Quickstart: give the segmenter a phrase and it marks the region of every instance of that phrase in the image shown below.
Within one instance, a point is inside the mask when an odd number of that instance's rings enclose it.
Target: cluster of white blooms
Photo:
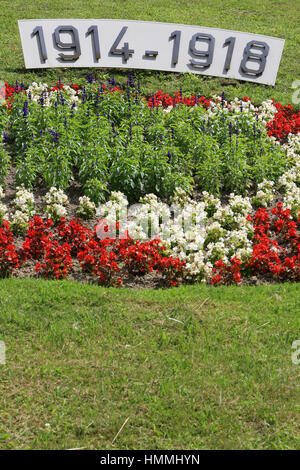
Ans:
[[[170,113],[172,111],[173,107],[173,105],[169,105],[167,108],[163,108],[163,111],[166,113]],[[192,107],[191,110],[193,109]]]
[[[3,219],[7,219],[8,216],[7,209],[6,205],[1,202],[0,203],[0,223]]]
[[[245,114],[252,115],[263,123],[265,124],[271,120],[274,116],[277,110],[273,103],[273,100],[269,100],[263,101],[259,107],[253,105],[250,100],[246,100],[237,98],[231,101],[227,101],[218,95],[214,95],[212,100],[207,110],[208,116],[215,116],[221,114]]]
[[[112,191],[108,203],[102,204],[96,209],[96,213],[97,217],[105,217],[109,224],[115,223],[115,217],[122,219],[126,217],[127,211],[128,201],[126,197],[122,192]]]
[[[85,196],[83,196],[79,198],[79,207],[77,211],[77,215],[79,215],[79,216],[87,219],[92,217],[96,211],[96,207],[95,203],[91,201],[89,197]]]
[[[288,139],[287,143],[283,144],[281,147],[285,149],[290,160],[296,163],[300,161],[300,133],[296,134],[288,134]]]
[[[5,204],[4,204],[0,201],[0,223],[3,219],[7,219],[7,208]],[[4,197],[5,194],[3,189],[1,185],[0,187],[0,200]]]
[[[267,100],[262,102],[261,106],[257,107],[258,113],[258,118],[265,126],[267,122],[268,122],[273,119],[275,114],[276,114],[277,110],[273,103],[274,103],[273,100]]]
[[[60,189],[55,188],[57,187],[51,187],[49,191],[45,196],[45,200],[46,204],[50,205],[55,203],[56,204],[67,205],[68,203],[68,198],[66,194]]]
[[[274,198],[274,194],[275,190],[274,187],[274,183],[275,182],[264,179],[261,183],[258,184],[256,195],[252,198],[252,202],[255,206],[260,207],[269,207]]]
[[[10,221],[12,230],[16,233],[22,233],[27,229],[30,218],[28,214],[28,213],[18,210],[16,210],[11,216]]]
[[[219,204],[217,210],[210,219],[208,219],[206,228],[207,236],[205,241],[206,249],[205,258],[206,262],[205,273],[206,277],[212,276],[212,269],[215,261],[221,259],[227,264],[234,255],[244,261],[245,261],[251,256],[252,248],[253,225],[251,221],[247,220],[247,216],[252,210],[251,204],[249,198],[245,198],[231,194],[227,205],[223,205]]]
[[[295,166],[285,173],[280,177],[278,182],[279,188],[283,194],[283,201],[284,209],[290,209],[293,216],[297,217],[300,211],[300,159],[296,162]]]
[[[181,206],[185,205],[187,203],[191,202],[191,198],[189,196],[186,192],[186,191],[181,188],[176,188],[176,189],[172,198],[171,197],[171,202],[176,205]]]
[[[15,208],[21,212],[28,214],[29,216],[33,215],[34,211],[33,209],[34,207],[34,202],[35,202],[33,193],[29,191],[22,185],[22,186],[16,188],[16,193],[14,201]]]
[[[300,158],[299,160],[291,169],[286,172],[279,178],[278,183],[279,189],[286,186],[291,182],[299,185],[300,187]]]
[[[251,240],[253,233],[253,227],[251,222],[247,220],[247,215],[252,211],[250,199],[231,194],[227,206],[222,206],[219,199],[207,193],[203,195],[203,201],[192,201],[187,194],[178,189],[170,206],[159,201],[155,194],[149,194],[142,198],[139,203],[128,207],[128,201],[122,193],[113,192],[110,200],[97,208],[97,215],[103,217],[109,226],[114,227],[117,220],[120,225],[120,237],[127,230],[130,237],[143,240],[159,238],[172,256],[185,260],[188,277],[201,279],[205,280],[212,276],[214,262],[221,258],[227,263],[234,255],[244,260],[251,256],[252,246]],[[207,206],[213,215],[208,215],[206,208]]]
[[[243,100],[236,98],[234,100],[227,102],[223,97],[218,95],[214,95],[212,100],[207,110],[208,115],[211,117],[221,114],[231,114],[235,115],[243,113],[253,114],[253,115],[257,113],[258,108],[253,105],[249,99],[249,101]]]
[[[32,100],[37,102],[39,100],[42,93],[47,93],[48,89],[48,85],[45,83],[38,82],[40,83],[38,83],[33,81],[26,91],[26,95],[31,97]]]
[[[229,197],[229,204],[231,208],[232,211],[236,214],[240,214],[244,216],[246,216],[251,212],[252,208],[250,198],[241,196],[242,195],[236,195],[232,192]]]
[[[284,209],[290,209],[293,216],[296,218],[300,211],[300,188],[293,183],[290,183],[286,188],[287,192],[284,196],[283,199],[283,203]]]
[[[274,118],[275,113],[276,114],[277,110],[273,103],[273,100],[269,100],[263,101],[259,107],[253,105],[250,100],[246,100],[235,98],[231,101],[227,101],[218,95],[214,95],[212,100],[207,110],[208,117],[213,117],[222,114],[229,114],[232,118],[236,118],[241,115],[246,115],[250,121],[260,121],[263,126],[266,126],[267,123]],[[275,137],[270,137],[274,142],[275,144],[279,144]]]
[[[54,188],[56,187],[51,187],[49,191],[45,196],[46,205],[45,212],[48,218],[52,218],[53,220],[57,220],[67,215],[67,211],[66,207],[69,203],[67,195],[60,189]]]
[[[212,194],[208,193],[207,191],[203,191],[203,193],[202,194],[205,205],[205,210],[210,214],[211,214],[215,213],[217,209],[221,206],[221,201],[217,197]]]
[[[134,236],[143,240],[157,236],[162,236],[162,233],[165,232],[166,226],[166,221],[170,220],[171,214],[170,210],[167,204],[161,203],[154,194],[149,194],[140,200],[140,203],[130,206],[128,210],[128,217],[129,221],[127,228],[130,236]],[[169,237],[169,232],[165,234],[165,238]]]
[[[16,194],[13,203],[16,210],[10,216],[11,227],[15,233],[22,233],[27,229],[30,218],[35,214],[34,204],[35,202],[33,193],[29,191],[22,185],[22,186],[16,188]]]
[[[34,102],[41,102],[42,99],[43,106],[48,107],[54,104],[60,97],[62,95],[65,102],[70,105],[74,104],[76,105],[79,101],[79,97],[74,89],[67,85],[63,85],[61,89],[57,90],[51,90],[46,83],[39,83],[33,82],[26,91],[27,96]]]

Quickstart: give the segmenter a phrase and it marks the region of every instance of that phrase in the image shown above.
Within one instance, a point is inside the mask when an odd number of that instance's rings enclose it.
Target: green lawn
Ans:
[[[299,421],[299,365],[293,365],[291,358],[293,340],[300,339],[300,314],[299,285],[287,284],[253,287],[223,287],[195,286],[166,290],[144,290],[108,289],[64,281],[18,280],[0,281],[0,339],[6,342],[6,365],[0,365],[0,396],[1,403],[0,448],[63,449],[82,447],[89,449],[233,449],[297,449],[300,444]],[[127,422],[115,442],[114,437],[128,417]]]
[[[257,104],[267,98],[274,98],[284,104],[291,103],[293,91],[290,86],[296,79],[300,79],[300,16],[299,3],[285,0],[227,0],[226,2],[219,0],[186,1],[176,0],[169,2],[165,0],[124,0],[120,1],[104,0],[91,0],[87,1],[77,0],[68,1],[54,0],[26,1],[26,8],[23,0],[1,0],[0,61],[0,80],[11,82],[22,79],[27,84],[34,80],[48,81],[53,84],[59,76],[68,84],[87,74],[88,70],[80,69],[25,71],[17,23],[17,19],[36,18],[118,18],[191,24],[256,33],[284,38],[286,42],[275,88],[269,86],[255,85],[245,82],[207,77],[192,76],[174,73],[140,72],[139,75],[142,81],[142,91],[147,95],[159,89],[170,92],[176,92],[182,85],[184,93],[194,92],[210,95],[224,91],[228,97],[250,95]],[[115,73],[117,80],[125,81],[127,72]],[[97,77],[104,77],[103,70],[98,72]]]

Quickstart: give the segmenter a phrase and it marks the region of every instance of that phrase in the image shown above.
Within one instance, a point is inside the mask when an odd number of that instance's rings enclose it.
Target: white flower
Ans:
[[[45,212],[48,217],[49,218],[58,219],[67,215],[67,210],[63,205],[54,203],[55,204],[48,205],[46,206],[45,211]]]
[[[78,215],[80,215],[86,218],[92,217],[96,210],[96,206],[94,202],[91,201],[89,197],[85,196],[83,196],[79,198],[79,207],[77,211]]]
[[[7,219],[8,215],[7,210],[6,204],[5,206],[1,201],[0,204],[0,223],[2,219]]]
[[[252,198],[252,202],[257,205],[265,207],[267,207],[270,205],[274,198],[274,182],[272,181],[266,180],[262,180],[264,181],[258,184],[258,189],[256,195]]]
[[[22,186],[16,188],[16,195],[14,200],[14,204],[17,210],[23,212],[28,215],[33,215],[34,213],[33,206],[34,208],[34,202],[35,202],[33,193],[29,191],[22,185]]]
[[[45,200],[48,205],[54,204],[54,203],[62,205],[67,205],[68,203],[68,199],[67,195],[63,192],[63,190],[55,188],[56,187],[51,187],[49,191],[45,196]]]

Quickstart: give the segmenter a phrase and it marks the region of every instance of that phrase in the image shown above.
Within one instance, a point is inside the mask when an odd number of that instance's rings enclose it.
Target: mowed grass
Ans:
[[[300,338],[300,316],[299,285],[287,284],[253,287],[228,287],[190,286],[167,290],[144,290],[108,289],[66,281],[10,280],[0,281],[0,339],[6,343],[6,365],[0,365],[0,394],[1,400],[0,447],[4,449],[67,449],[71,448],[102,449],[297,449],[300,443],[299,422],[299,365],[292,364],[292,342]],[[127,422],[116,439],[116,435],[127,418]]]
[[[215,93],[219,94],[224,90],[228,98],[251,96],[256,104],[269,97],[286,104],[292,102],[292,83],[300,77],[300,17],[299,2],[290,2],[286,0],[229,0],[225,2],[220,0],[210,1],[174,0],[170,2],[163,0],[124,0],[120,1],[104,0],[91,0],[87,1],[77,0],[68,1],[64,0],[38,0],[26,0],[26,6],[23,0],[1,0],[0,61],[0,80],[11,82],[23,80],[26,85],[34,80],[51,83],[55,83],[59,75],[65,83],[74,82],[92,71],[80,69],[25,70],[17,22],[18,19],[37,18],[111,18],[168,22],[221,28],[261,34],[283,38],[286,40],[275,88],[230,79],[208,77],[189,74],[146,72],[135,73],[142,81],[142,91],[146,94],[150,94],[159,89],[171,93],[178,91],[181,85],[184,93],[198,93],[210,96]],[[124,83],[127,79],[127,72],[115,70],[116,79]],[[92,69],[97,78],[106,78],[103,69]]]

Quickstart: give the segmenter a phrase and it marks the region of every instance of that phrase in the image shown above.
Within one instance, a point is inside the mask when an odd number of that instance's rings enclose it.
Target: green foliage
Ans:
[[[3,185],[5,181],[6,175],[7,177],[8,170],[10,163],[10,157],[3,143],[1,144],[0,145],[0,184]]]
[[[104,183],[99,180],[95,178],[87,179],[83,187],[86,196],[87,196],[96,204],[98,204],[104,202],[108,191],[107,187]]]
[[[75,107],[66,102],[59,91],[51,106],[45,107],[42,99],[32,100],[22,94],[17,95],[9,114],[9,122],[6,127],[10,134],[10,143],[16,168],[17,183],[32,188],[42,182],[49,188],[53,186],[66,190],[72,178],[78,180],[85,194],[95,202],[102,202],[107,191],[123,191],[132,203],[149,192],[168,200],[178,186],[190,192],[193,188],[201,191],[205,190],[220,195],[232,192],[243,194],[249,189],[253,189],[264,179],[275,181],[289,166],[285,152],[269,139],[262,124],[256,121],[253,114],[209,116],[201,106],[193,108],[178,104],[170,113],[161,108],[150,108],[134,88],[127,87],[124,91],[110,91],[99,83],[86,84],[80,95],[81,102]]]

